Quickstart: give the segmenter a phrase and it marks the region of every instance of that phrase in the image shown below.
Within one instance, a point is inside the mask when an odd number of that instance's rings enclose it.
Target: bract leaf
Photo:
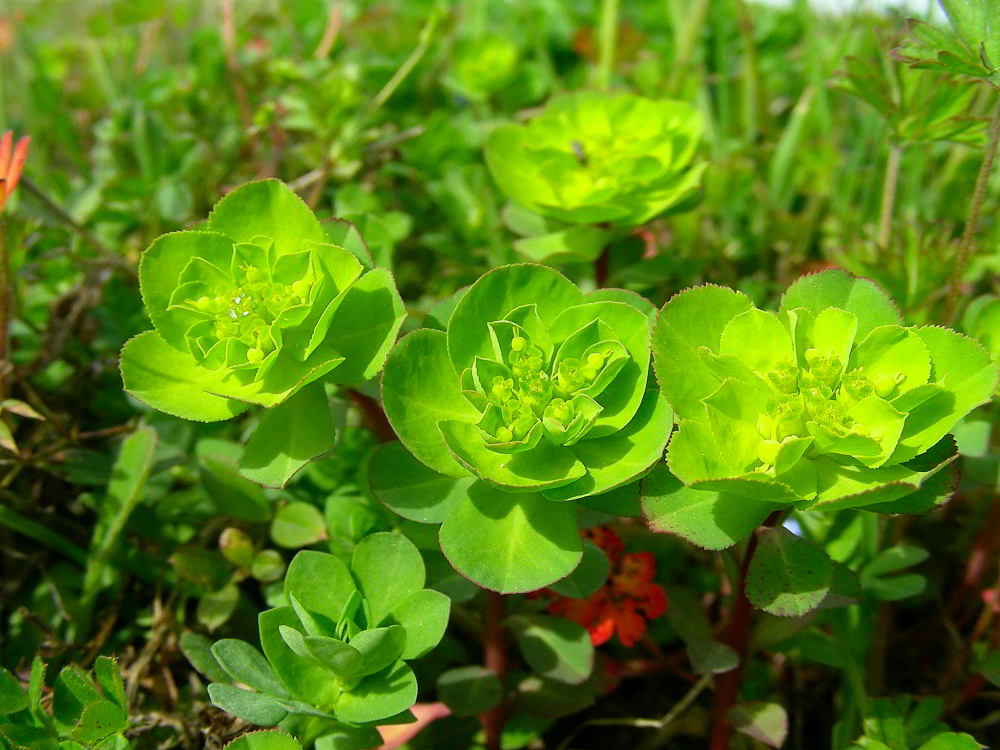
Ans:
[[[565,577],[576,568],[582,556],[582,546],[576,520],[576,510],[571,504],[548,501],[536,493],[507,493],[478,481],[448,519],[442,524],[439,537],[442,551],[455,569],[482,587],[503,593],[516,593],[536,590]]]

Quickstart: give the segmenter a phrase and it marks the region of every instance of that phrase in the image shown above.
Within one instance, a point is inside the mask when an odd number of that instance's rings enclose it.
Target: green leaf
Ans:
[[[370,488],[375,497],[395,513],[407,519],[421,523],[440,523],[451,514],[472,483],[476,481],[475,477],[452,477],[435,472],[419,461],[399,442],[381,444],[375,451],[368,465],[368,479]]]
[[[964,733],[948,732],[943,732],[938,734],[920,746],[917,750],[980,750],[985,747],[970,735]]]
[[[325,341],[345,358],[345,362],[333,371],[328,380],[337,384],[356,385],[372,378],[381,370],[406,316],[406,311],[390,272],[384,269],[376,269],[364,275],[350,286],[334,317]]]
[[[900,544],[880,551],[865,564],[860,573],[860,583],[862,588],[876,598],[883,601],[897,601],[920,594],[926,589],[928,581],[924,576],[915,574],[903,575],[890,575],[915,566],[929,558],[929,552],[923,548],[904,544]]]
[[[183,654],[195,669],[212,682],[226,683],[230,679],[228,673],[222,668],[211,651],[212,643],[208,638],[191,631],[184,631],[179,640],[179,646]]]
[[[99,685],[104,691],[105,695],[117,705],[123,712],[127,712],[127,705],[125,687],[117,662],[113,657],[100,656],[95,660],[94,675]]]
[[[337,704],[336,713],[339,720],[355,723],[375,722],[395,715],[413,706],[417,696],[417,682],[412,670],[401,661],[382,672],[365,678],[349,692],[343,694]]]
[[[225,420],[244,412],[249,405],[205,391],[218,381],[213,372],[201,367],[188,352],[173,348],[156,331],[146,331],[132,338],[125,344],[120,357],[120,368],[125,390],[142,402],[162,412],[188,420],[207,422]]]
[[[438,676],[437,685],[438,696],[456,716],[472,716],[484,713],[497,706],[502,699],[502,686],[495,672],[480,666],[470,666],[450,669]]]
[[[788,731],[788,717],[784,709],[780,704],[755,701],[750,701],[737,704],[730,708],[727,715],[732,724],[734,729],[760,742],[772,747],[778,748],[783,745]]]
[[[399,625],[391,625],[387,627],[370,628],[360,632],[351,638],[351,646],[358,650],[362,658],[360,675],[368,675],[383,670],[401,658],[407,639],[407,631]]]
[[[476,356],[493,358],[493,350],[488,323],[505,319],[507,313],[517,307],[534,304],[543,323],[550,324],[564,309],[581,303],[583,295],[565,276],[550,268],[531,264],[520,264],[501,267],[490,271],[478,279],[457,304],[448,324],[447,349],[455,372],[460,372],[472,365]]]
[[[670,473],[666,466],[658,466],[642,481],[642,503],[643,513],[653,530],[674,534],[704,549],[715,550],[725,549],[745,538],[766,519],[775,507],[772,503],[756,501],[751,498],[704,490],[697,490],[686,487]]]
[[[173,292],[181,282],[181,275],[192,258],[200,258],[210,266],[228,273],[234,253],[233,243],[231,239],[221,234],[202,231],[183,231],[163,235],[153,242],[140,258],[139,271],[140,289],[145,307],[157,331],[173,348],[186,350],[185,334],[192,321],[188,314],[168,310]]]
[[[541,441],[532,449],[512,454],[499,453],[486,447],[475,424],[457,421],[439,422],[439,428],[453,457],[467,469],[491,484],[511,492],[538,491],[566,485],[586,475],[586,469],[569,448],[554,445],[545,440]]]
[[[695,418],[705,413],[701,401],[718,388],[719,380],[708,368],[698,350],[703,346],[718,353],[723,330],[731,319],[753,306],[745,295],[724,287],[708,284],[678,293],[667,302],[659,313],[652,333],[652,347],[654,367],[659,386],[675,412],[683,418]]]
[[[224,746],[224,750],[301,750],[301,746],[297,740],[284,732],[276,731],[258,731],[247,733]]]
[[[750,564],[747,582],[747,596],[755,606],[773,615],[788,617],[801,616],[818,607],[829,592],[833,577],[833,562],[822,547],[795,535],[782,527],[759,531],[758,545]]]
[[[265,522],[271,518],[270,501],[259,485],[239,474],[235,463],[214,455],[206,448],[204,451],[199,450],[199,477],[204,491],[222,513],[253,523]]]
[[[567,619],[543,615],[516,615],[505,620],[506,624],[513,634],[524,659],[533,670],[544,677],[570,684],[579,684],[588,679],[593,668],[594,652],[589,633],[580,625]]]
[[[210,632],[215,630],[229,620],[235,610],[238,603],[240,594],[239,587],[234,584],[229,584],[215,591],[202,595],[199,600],[196,612],[196,617],[199,623],[203,625]]]
[[[235,639],[223,639],[213,644],[211,651],[218,663],[234,681],[242,683],[262,693],[279,697],[288,697],[288,692],[282,684],[264,656],[255,648],[246,642]]]
[[[214,705],[227,712],[252,724],[263,726],[272,726],[283,720],[289,713],[287,708],[275,698],[235,687],[227,684],[213,683],[208,686],[209,695]]]
[[[766,373],[783,364],[793,364],[796,360],[792,339],[787,330],[775,314],[751,308],[731,318],[722,332],[718,353],[722,356],[733,356],[752,370],[759,373]]]
[[[294,594],[306,609],[312,613],[322,615],[334,624],[338,621],[344,605],[356,590],[354,580],[346,565],[334,555],[316,551],[304,550],[297,553],[289,565],[284,582],[284,589],[286,596]]]
[[[314,745],[315,750],[367,750],[371,748],[377,748],[383,744],[382,738],[376,728],[370,726],[366,727],[354,727],[346,725],[340,725],[336,731],[317,738]]]
[[[402,338],[388,355],[384,370],[382,384],[383,405],[389,422],[405,446],[415,457],[434,470],[447,475],[458,477],[467,476],[468,472],[453,458],[437,425],[441,420],[479,421],[479,412],[462,396],[457,375],[448,357],[446,333],[430,330],[418,330]]]
[[[854,314],[858,321],[856,340],[861,341],[874,328],[884,325],[903,326],[903,318],[890,298],[880,287],[866,279],[857,278],[838,270],[828,270],[802,277],[790,286],[783,296],[779,308],[781,312],[803,307],[818,316],[827,307],[835,307]]]
[[[21,686],[20,682],[7,670],[0,666],[0,716],[8,715],[28,708],[29,704],[28,693]]]
[[[425,577],[425,567],[419,551],[407,538],[398,534],[383,532],[367,536],[355,547],[351,563],[351,569],[370,608],[370,625],[379,625],[398,605],[415,592],[423,588]]]
[[[335,681],[330,679],[330,672],[314,660],[301,657],[288,646],[282,637],[279,628],[284,626],[296,629],[302,628],[292,607],[281,607],[260,612],[258,619],[261,645],[267,660],[283,685],[297,698],[307,701],[309,705],[324,708],[333,706],[340,693]]]
[[[208,227],[227,236],[237,243],[249,243],[260,236],[273,239],[275,252],[279,256],[300,251],[304,242],[309,240],[319,243],[326,243],[327,237],[323,227],[306,204],[288,187],[278,180],[268,179],[242,185],[229,193],[215,205],[208,219]]]
[[[536,590],[563,578],[574,570],[582,558],[582,546],[577,525],[575,508],[569,504],[549,501],[535,493],[507,493],[477,481],[452,515],[441,526],[439,537],[442,551],[455,569],[482,587],[503,593],[517,593]]]
[[[448,623],[451,605],[451,599],[441,592],[429,589],[422,589],[411,594],[393,608],[388,618],[383,622],[401,624],[406,630],[406,642],[401,657],[406,660],[419,658],[435,647],[443,637]]]
[[[328,452],[334,444],[334,425],[324,387],[318,380],[305,386],[281,404],[265,410],[258,426],[251,437],[240,460],[240,474],[264,486],[282,488],[304,465]]]
[[[548,588],[552,591],[562,596],[578,599],[584,599],[592,595],[606,583],[610,570],[610,564],[606,555],[602,550],[590,541],[584,541],[583,546],[583,555],[580,563],[570,575],[552,584]]]
[[[896,463],[909,460],[930,448],[952,429],[959,419],[976,407],[990,400],[997,384],[998,370],[985,350],[974,340],[944,328],[925,326],[915,330],[930,352],[933,370],[932,381],[945,389],[910,410],[899,443],[889,462]]]
[[[263,582],[272,582],[277,580],[281,577],[285,570],[285,562],[283,557],[275,550],[263,550],[255,555],[250,567],[251,575],[257,580]]]
[[[679,586],[670,588],[670,602],[666,614],[671,625],[685,644],[692,669],[699,674],[720,674],[730,671],[739,665],[739,655],[732,648],[713,639],[712,629],[702,604],[693,590]]]
[[[995,686],[1000,687],[1000,649],[993,649],[988,652],[976,663],[975,667],[976,671],[985,677],[989,682]]]
[[[95,744],[118,732],[125,730],[128,725],[127,718],[123,710],[110,701],[101,700],[85,706],[76,724],[68,734],[68,738],[86,744]]]
[[[297,548],[309,546],[327,537],[326,523],[322,512],[312,504],[300,501],[296,501],[279,508],[272,522],[270,532],[272,540],[280,546],[287,548]]]
[[[613,233],[590,225],[579,225],[560,231],[522,238],[514,241],[513,246],[516,251],[532,262],[553,264],[573,262],[592,262],[596,260],[613,237]]]
[[[314,658],[330,670],[340,682],[349,683],[354,681],[362,675],[363,659],[360,651],[353,646],[337,638],[315,635],[304,636],[296,629],[283,626],[279,630],[286,644],[300,656]]]
[[[587,469],[587,474],[573,483],[543,492],[548,499],[561,500],[577,499],[607,492],[636,480],[662,459],[672,426],[673,414],[665,398],[657,391],[651,390],[646,392],[638,410],[632,420],[621,430],[609,436],[582,440],[570,448]]]

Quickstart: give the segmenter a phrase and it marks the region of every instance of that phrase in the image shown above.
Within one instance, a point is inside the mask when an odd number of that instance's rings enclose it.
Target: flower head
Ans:
[[[874,285],[832,270],[803,278],[788,290],[777,314],[757,309],[743,294],[707,285],[680,293],[663,307],[654,335],[654,356],[659,383],[681,420],[668,448],[668,466],[674,475],[689,487],[738,495],[757,502],[790,503],[827,508],[883,506],[910,495],[954,459],[954,450],[930,451],[965,413],[990,398],[998,371],[978,344],[949,330],[932,326],[906,327],[888,297]],[[931,492],[920,502],[936,502]]]
[[[573,620],[587,629],[595,646],[605,643],[617,632],[619,641],[627,647],[634,646],[645,634],[647,622],[664,614],[668,605],[665,590],[653,581],[655,574],[655,558],[651,552],[624,553],[622,541],[609,527],[601,526],[583,531],[584,535],[604,550],[610,562],[610,574],[607,583],[586,599],[557,598],[549,606],[549,612]]]
[[[607,222],[626,227],[641,224],[690,196],[697,189],[704,164],[690,165],[703,127],[699,113],[690,105],[676,101],[656,101],[629,94],[606,94],[582,92],[554,99],[543,113],[525,125],[505,125],[493,131],[486,145],[486,161],[498,185],[515,201],[543,216],[575,224]]]

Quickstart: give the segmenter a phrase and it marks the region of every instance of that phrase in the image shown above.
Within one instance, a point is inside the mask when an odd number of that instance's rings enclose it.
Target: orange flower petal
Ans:
[[[12,149],[13,137],[12,131],[6,131],[0,140],[0,178],[6,178],[10,162]]]
[[[31,141],[31,136],[24,136],[18,142],[13,154],[13,158],[7,172],[7,176],[5,182],[5,197],[9,197],[17,185],[21,177],[28,147]]]
[[[630,602],[624,602],[616,614],[616,624],[619,640],[627,647],[633,647],[642,637],[646,630],[646,623],[644,619],[636,610],[634,603]]]
[[[667,607],[667,597],[665,591],[661,586],[654,584],[647,584],[637,604],[638,609],[644,612],[647,618],[653,619],[664,614]]]

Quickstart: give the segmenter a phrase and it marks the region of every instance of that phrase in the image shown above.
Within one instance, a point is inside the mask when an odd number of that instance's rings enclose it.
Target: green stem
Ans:
[[[962,278],[973,253],[982,204],[985,198],[987,186],[1000,139],[1000,93],[998,93],[994,113],[990,124],[985,154],[977,177],[967,220],[958,255],[949,284],[949,291],[946,309],[945,321],[953,322],[956,313]]]
[[[424,26],[420,31],[418,44],[390,79],[376,95],[373,99],[365,115],[366,119],[370,117],[389,100],[396,90],[410,74],[426,53],[432,41],[439,19],[439,13],[435,10],[431,14]]]
[[[691,63],[691,59],[709,8],[712,0],[696,0],[675,35],[675,46],[676,52],[671,74],[668,85],[668,90],[674,92],[678,91]]]
[[[0,524],[16,532],[32,539],[64,555],[78,564],[83,565],[87,564],[87,555],[84,550],[57,533],[42,525],[28,519],[1,505],[0,506]]]
[[[884,176],[881,201],[877,248],[878,257],[884,257],[884,253],[888,250],[890,241],[893,215],[902,151],[901,145],[897,143],[891,143]]]
[[[597,88],[601,91],[609,90],[615,61],[619,3],[618,0],[602,0],[599,23],[599,57],[597,75]]]

